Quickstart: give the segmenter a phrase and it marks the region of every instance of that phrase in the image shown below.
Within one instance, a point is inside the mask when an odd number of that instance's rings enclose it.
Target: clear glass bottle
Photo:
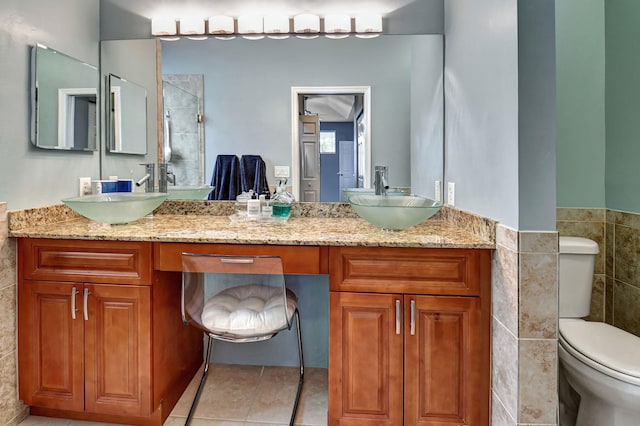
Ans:
[[[276,193],[273,198],[272,205],[272,215],[278,217],[288,217],[291,211],[292,204],[295,200],[292,194],[286,191],[282,182],[276,189]]]

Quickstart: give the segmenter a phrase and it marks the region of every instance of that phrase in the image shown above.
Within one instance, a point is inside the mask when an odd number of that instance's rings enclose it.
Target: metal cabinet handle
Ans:
[[[84,290],[83,301],[83,308],[84,320],[87,321],[88,319],[88,296],[90,293],[88,288],[85,288]]]
[[[411,300],[410,305],[410,333],[411,335],[415,335],[416,321],[416,304],[415,300]]]
[[[76,305],[76,295],[78,294],[78,290],[74,287],[72,288],[71,299],[71,313],[72,319],[76,320],[76,310],[77,312]]]
[[[396,318],[395,333],[399,335],[401,332],[401,311],[400,300],[396,300],[395,305],[396,305],[395,310],[396,308]]]
[[[220,262],[225,263],[246,264],[252,264],[254,263],[254,259],[248,258],[228,258],[222,257],[221,259],[220,257]]]

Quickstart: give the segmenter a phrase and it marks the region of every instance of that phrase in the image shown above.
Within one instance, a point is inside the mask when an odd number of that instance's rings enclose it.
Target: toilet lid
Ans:
[[[565,342],[581,354],[604,367],[635,378],[640,378],[640,338],[630,333],[605,323],[579,320],[560,320],[559,328],[561,336]]]

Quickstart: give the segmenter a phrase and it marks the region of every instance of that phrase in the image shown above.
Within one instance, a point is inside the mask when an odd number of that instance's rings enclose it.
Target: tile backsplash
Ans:
[[[604,321],[640,337],[640,214],[624,212],[601,208],[597,209],[577,208],[557,208],[557,228],[560,235],[573,236],[580,236],[592,239],[598,243],[600,252],[596,259],[591,307],[591,311],[588,319],[595,321]]]
[[[16,425],[27,415],[27,408],[19,401],[17,393],[17,372],[16,333],[16,267],[15,241],[8,237],[7,203],[0,203],[0,425]]]

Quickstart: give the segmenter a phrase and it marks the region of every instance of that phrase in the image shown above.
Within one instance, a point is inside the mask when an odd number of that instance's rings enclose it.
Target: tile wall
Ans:
[[[16,319],[16,267],[15,240],[8,238],[7,203],[0,203],[0,425],[16,425],[27,415],[27,407],[23,406],[18,399],[17,392]]]
[[[557,425],[557,273],[558,269],[557,242],[558,234],[554,232],[521,232],[499,225],[496,229],[496,249],[493,260],[492,293],[493,316],[492,323],[492,426],[541,425]]]
[[[588,320],[603,321],[639,336],[640,330],[640,214],[623,212],[609,209],[559,208],[557,212],[557,228],[560,235],[580,236],[592,239],[598,243],[600,252],[596,259],[593,290],[592,295],[591,311]]]

